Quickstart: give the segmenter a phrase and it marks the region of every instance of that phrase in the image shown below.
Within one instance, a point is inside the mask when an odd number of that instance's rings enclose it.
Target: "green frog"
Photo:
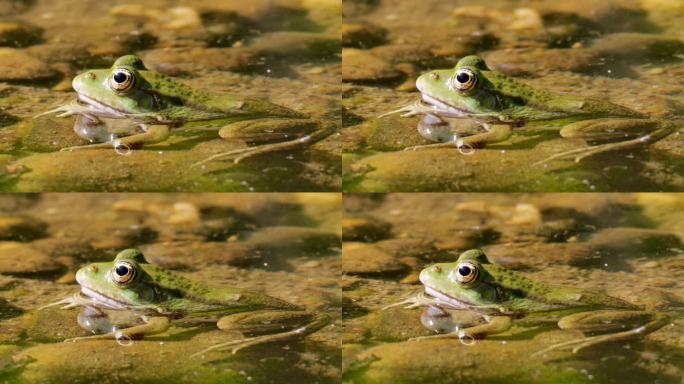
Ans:
[[[574,353],[584,348],[600,343],[631,339],[653,332],[668,323],[669,319],[665,314],[646,311],[635,305],[604,293],[575,287],[555,286],[532,280],[498,265],[490,263],[482,249],[464,251],[454,263],[436,263],[421,271],[420,280],[424,286],[424,293],[392,305],[428,306],[421,320],[426,327],[437,332],[448,332],[444,334],[425,337],[456,337],[464,341],[471,341],[492,334],[502,333],[512,327],[512,319],[537,318],[539,322],[551,320],[564,330],[576,330],[597,335],[589,336],[552,346],[537,353],[544,353],[558,349],[572,348]],[[448,321],[452,311],[472,311],[484,319],[484,323],[462,328]]]
[[[403,117],[423,115],[418,127],[419,133],[427,139],[439,143],[407,148],[411,149],[452,146],[465,150],[485,144],[503,141],[511,136],[513,127],[523,127],[530,130],[559,130],[562,138],[579,138],[589,142],[603,143],[557,154],[543,161],[573,157],[577,163],[585,157],[609,151],[631,149],[646,146],[667,136],[676,130],[672,122],[656,120],[636,111],[604,100],[567,94],[560,94],[533,88],[501,73],[491,70],[480,57],[473,55],[462,58],[453,69],[429,71],[418,78],[416,84],[423,100],[388,113],[402,113]],[[473,120],[483,127],[483,132],[463,137],[454,131],[447,120],[453,118],[464,118]]]
[[[181,127],[185,130],[218,130],[219,136],[225,139],[239,139],[251,144],[260,144],[215,155],[197,164],[223,159],[232,159],[236,162],[248,157],[269,152],[296,149],[325,138],[331,133],[332,127],[328,124],[310,119],[302,113],[259,99],[227,94],[214,94],[195,89],[170,77],[147,69],[141,59],[134,55],[125,55],[116,60],[111,68],[89,70],[73,78],[72,85],[78,96],[77,100],[41,114],[58,113],[59,118],[78,114],[74,128],[77,134],[90,142],[103,141],[105,142],[68,148],[63,150],[113,147],[118,150],[129,149],[145,143],[161,142],[169,137],[171,127]],[[124,119],[136,127],[137,133],[113,134],[108,130],[106,120]],[[118,127],[118,132],[127,131]]]
[[[64,308],[83,307],[79,317],[79,324],[90,331],[104,333],[64,340],[71,341],[98,339],[115,339],[123,344],[147,335],[162,333],[169,328],[172,319],[189,323],[206,322],[215,323],[219,329],[244,334],[257,335],[214,345],[195,354],[199,355],[214,350],[230,349],[234,353],[243,348],[263,343],[303,337],[324,327],[330,320],[327,315],[307,312],[301,307],[265,294],[232,287],[213,288],[187,279],[164,268],[147,262],[142,253],[136,249],[128,249],[120,252],[112,262],[93,263],[78,270],[75,277],[82,290],[70,297],[40,308],[63,304]],[[107,321],[108,313],[128,312],[143,321],[123,328]]]

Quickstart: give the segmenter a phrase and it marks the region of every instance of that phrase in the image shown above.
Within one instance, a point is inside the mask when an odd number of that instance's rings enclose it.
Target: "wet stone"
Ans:
[[[46,236],[47,232],[47,224],[43,222],[27,217],[8,216],[0,216],[0,240],[29,241]]]
[[[506,343],[504,349],[500,340],[479,340],[474,344],[466,346],[454,339],[445,338],[438,339],[385,344],[369,348],[353,357],[354,363],[349,363],[349,369],[344,373],[345,377],[354,377],[356,381],[366,383],[415,382],[444,382],[444,378],[458,377],[460,382],[507,382],[537,384],[553,382],[562,382],[584,384],[595,382],[577,368],[559,369],[555,366],[544,364],[544,359],[529,359],[530,351],[541,350],[545,345],[536,341],[524,340],[510,341]],[[520,361],[528,362],[521,367]]]
[[[335,35],[327,35],[315,33],[295,32],[283,32],[264,33],[248,44],[246,49],[250,52],[256,55],[271,57],[287,57],[301,59],[321,58],[325,59],[331,56],[339,54],[340,46],[340,39]]]
[[[346,241],[373,242],[390,237],[392,225],[372,217],[344,217],[342,221],[343,240]]]
[[[238,242],[230,243],[222,242],[192,243],[169,242],[144,245],[139,247],[149,262],[160,265],[167,268],[177,269],[198,268],[198,255],[202,255],[202,264],[224,264],[238,266],[243,266],[254,265],[260,263],[262,259],[253,246]]]
[[[55,306],[40,310],[31,311],[28,315],[22,318],[22,325],[26,330],[26,336],[32,341],[48,343],[61,342],[68,338],[88,335],[87,331],[78,326],[77,319],[78,309],[66,310],[60,309],[59,306]],[[60,300],[60,297],[55,297],[54,301]],[[78,290],[75,287],[74,291]],[[43,303],[44,305],[49,303]]]
[[[431,142],[418,134],[415,120],[392,116],[382,118],[372,119],[367,121],[362,124],[360,128],[364,136],[366,145],[373,149],[381,151],[397,151],[412,146],[430,144]]]
[[[406,258],[401,260],[408,264],[407,260],[413,257],[422,259],[424,258],[428,258],[437,252],[431,241],[417,238],[397,238],[393,239],[382,240],[375,243],[375,246],[379,249],[395,257]]]
[[[8,302],[4,299],[0,297],[0,321],[4,320],[18,316],[24,312],[22,310],[14,306]],[[2,327],[0,324],[0,330]]]
[[[367,316],[365,320],[373,339],[387,342],[404,341],[413,337],[427,336],[434,333],[422,325],[420,319],[423,308],[415,309],[406,309],[399,307],[378,310]]]
[[[168,75],[173,76],[193,74],[203,69],[208,69],[228,71],[243,71],[248,69],[254,60],[253,54],[244,49],[228,48],[211,48],[190,47],[186,48],[168,48],[148,50],[142,53],[141,57],[148,67],[153,70]]]
[[[365,51],[351,48],[346,48],[342,50],[342,59],[343,63],[342,70],[342,81],[365,83],[380,82],[396,80],[404,75],[387,62]]]
[[[40,28],[26,24],[9,22],[0,22],[0,46],[19,47],[25,47],[41,41],[42,30]]]
[[[26,54],[19,50],[11,48],[0,48],[0,81],[15,82],[29,82],[49,80],[56,77],[58,73],[45,63],[31,56]]]
[[[368,309],[365,308],[355,303],[352,299],[345,295],[342,298],[342,315],[344,319],[349,319],[357,317],[362,316],[368,313]]]
[[[387,30],[381,27],[375,25],[364,23],[343,23],[342,28],[342,40],[343,46],[365,49],[386,43]]]
[[[0,273],[14,275],[32,275],[49,274],[54,273],[64,268],[55,262],[52,258],[28,245],[16,242],[0,242]]]
[[[363,243],[345,242],[343,246],[342,257],[342,268],[344,273],[351,274],[368,275],[391,274],[395,274],[406,270],[406,266],[392,256],[382,251],[375,246]]]
[[[666,58],[673,58],[684,53],[684,42],[679,39],[671,37],[650,34],[628,33],[617,33],[613,34],[607,34],[596,40],[591,44],[590,48],[602,56],[620,58],[632,61],[643,61],[660,62]]]
[[[585,263],[593,259],[594,254],[594,250],[590,245],[583,243],[535,243],[509,244],[507,243],[484,246],[483,249],[492,263],[499,264],[511,268],[515,268],[528,267],[534,265],[543,265],[549,263],[556,263],[573,265],[577,265]]]
[[[312,256],[322,256],[331,252],[336,252],[341,246],[339,237],[337,234],[324,230],[314,228],[291,226],[274,226],[262,228],[250,234],[243,242],[263,252],[276,252],[280,258],[291,256],[298,256],[305,254]]]
[[[594,248],[599,250],[612,252],[623,256],[621,257],[653,257],[653,258],[671,255],[674,250],[682,247],[681,241],[677,235],[667,232],[659,230],[640,228],[607,228],[593,235],[589,241]]]
[[[37,240],[31,242],[31,246],[42,252],[50,255],[54,258],[62,256],[79,259],[80,260],[92,260],[97,252],[86,238],[78,237],[51,237]]]
[[[515,76],[525,75],[530,76],[540,76],[551,70],[578,72],[585,72],[591,70],[597,70],[602,63],[597,59],[597,53],[591,50],[580,48],[575,49],[550,49],[546,50],[514,49],[510,49],[491,51],[483,54],[482,56],[490,68],[508,75]]]
[[[67,119],[51,117],[46,116],[34,119],[28,119],[17,127],[17,131],[21,139],[21,143],[26,149],[37,152],[51,152],[58,151],[63,148],[85,144],[85,141],[75,134],[73,129],[74,123],[74,119]]]

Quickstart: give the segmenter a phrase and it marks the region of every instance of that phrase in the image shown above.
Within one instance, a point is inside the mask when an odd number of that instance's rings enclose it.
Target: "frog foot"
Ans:
[[[434,108],[424,104],[420,99],[411,104],[402,107],[395,110],[390,111],[378,116],[378,118],[382,118],[390,115],[400,113],[400,117],[409,117],[421,114],[429,113],[434,111]]]
[[[303,334],[308,331],[307,327],[300,327],[291,331],[284,332],[273,335],[265,335],[235,340],[214,345],[191,355],[191,358],[213,351],[218,351],[226,349],[230,349],[232,354],[236,354],[239,350],[256,345],[260,344],[286,340]]]
[[[634,139],[614,143],[610,143],[572,150],[557,154],[535,163],[532,165],[540,165],[553,160],[573,157],[576,163],[587,157],[606,152],[620,150],[642,148],[667,136],[676,130],[675,124],[666,123],[660,128],[646,135],[641,136]]]
[[[669,317],[662,314],[656,314],[654,319],[644,325],[625,331],[620,332],[581,338],[553,345],[535,353],[531,356],[540,356],[552,351],[572,348],[572,353],[574,354],[588,347],[607,342],[621,341],[631,339],[637,336],[651,333],[659,329],[669,322]]]
[[[201,166],[214,161],[232,159],[235,164],[247,158],[267,153],[291,150],[299,148],[314,143],[323,139],[330,135],[334,130],[332,126],[327,126],[307,135],[303,136],[296,139],[277,143],[267,144],[251,147],[242,148],[214,155],[191,165],[191,168]]]
[[[56,302],[51,303],[40,307],[36,310],[42,310],[50,307],[63,305],[59,309],[69,309],[81,306],[87,306],[92,305],[92,300],[86,296],[82,295],[80,291],[70,296],[62,299]]]
[[[399,306],[406,306],[403,308],[408,309],[435,304],[436,300],[428,296],[423,292],[407,298],[401,301],[396,303],[390,304],[380,309],[385,310],[391,308]]]
[[[549,157],[541,161],[534,163],[532,166],[541,165],[554,160],[565,159],[574,157],[574,162],[579,163],[583,159],[597,154],[615,150],[631,148],[633,146],[625,147],[619,144],[624,144],[628,142],[607,144],[588,147],[589,148],[581,148],[560,153]],[[644,140],[638,142],[641,143],[646,141]]]

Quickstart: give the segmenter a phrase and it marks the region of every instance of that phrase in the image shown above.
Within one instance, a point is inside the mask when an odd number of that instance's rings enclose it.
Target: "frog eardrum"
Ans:
[[[112,74],[109,80],[109,86],[115,91],[120,93],[125,92],[132,88],[132,87],[135,82],[135,78],[133,74],[128,69],[124,68],[118,68],[112,72]]]

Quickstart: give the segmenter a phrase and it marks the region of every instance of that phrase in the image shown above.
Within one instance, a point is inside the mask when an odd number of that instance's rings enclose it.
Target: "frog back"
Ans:
[[[153,264],[144,264],[145,274],[145,280],[141,283],[153,288],[155,295],[155,304],[165,312],[174,317],[200,317],[220,315],[264,309],[297,310],[301,308],[286,301],[263,294],[231,287],[219,288],[210,287],[202,283],[196,282]]]
[[[593,117],[644,117],[646,116],[629,108],[615,104],[605,100],[568,94],[557,93],[535,88],[498,72],[486,70],[481,73],[485,80],[484,88],[496,95],[496,99],[500,105],[501,113],[511,119],[527,121],[534,120],[549,120],[570,117],[588,118]]]
[[[526,314],[537,313],[541,314],[570,312],[574,312],[599,308],[612,309],[639,309],[639,307],[623,300],[613,297],[601,292],[573,287],[556,286],[547,284],[543,282],[532,280],[494,264],[485,264],[485,268],[490,275],[497,277],[488,280],[488,284],[494,287],[500,299],[500,304],[499,308],[510,313]]]
[[[139,88],[148,97],[155,101],[157,108],[167,119],[178,122],[191,121],[201,121],[223,119],[239,120],[263,117],[281,117],[304,118],[306,115],[261,99],[251,98],[228,94],[216,94],[193,88],[170,77],[153,71],[143,70],[139,72],[143,80]]]

